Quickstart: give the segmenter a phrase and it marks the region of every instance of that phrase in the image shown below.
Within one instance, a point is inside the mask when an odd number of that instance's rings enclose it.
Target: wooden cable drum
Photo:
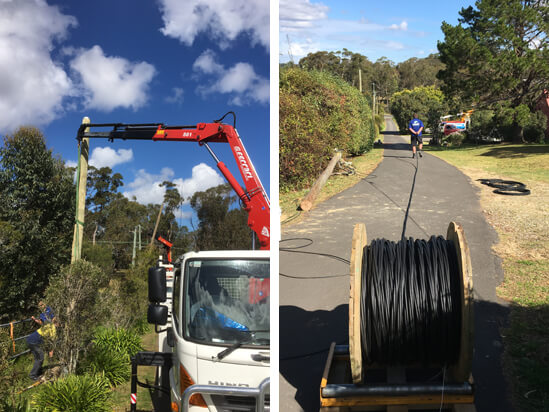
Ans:
[[[448,251],[449,255],[455,253],[455,256],[449,256],[449,260],[456,285],[453,290],[456,297],[456,310],[459,321],[455,326],[459,328],[459,332],[454,330],[457,342],[453,342],[456,346],[455,358],[450,362],[446,362],[451,378],[457,382],[464,382],[470,378],[473,352],[473,287],[471,263],[469,251],[462,226],[452,221],[448,227],[446,239],[441,238],[443,243],[453,245]],[[367,244],[366,228],[364,224],[356,224],[354,228],[350,264],[349,334],[349,348],[351,372],[353,383],[358,384],[364,382],[365,365],[371,363],[369,359],[364,359],[368,351],[365,343],[361,337],[361,330],[364,326],[361,317],[361,306],[363,298],[362,289],[362,279],[364,251]],[[385,310],[389,312],[396,310],[392,307]]]

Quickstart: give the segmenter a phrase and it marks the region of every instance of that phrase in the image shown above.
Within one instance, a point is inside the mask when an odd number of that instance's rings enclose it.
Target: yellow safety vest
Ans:
[[[56,328],[54,324],[52,323],[47,323],[47,324],[38,329],[37,331],[42,337],[51,339],[55,338],[56,334]]]

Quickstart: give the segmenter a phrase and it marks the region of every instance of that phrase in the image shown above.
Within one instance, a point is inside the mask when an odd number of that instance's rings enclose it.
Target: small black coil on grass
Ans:
[[[441,236],[433,236],[428,240],[408,238],[395,242],[384,239],[376,239],[364,248],[361,277],[360,326],[363,359],[369,364],[394,365],[410,365],[420,363],[426,365],[447,365],[457,361],[460,349],[461,323],[461,302],[460,293],[461,283],[456,252],[453,242],[445,239]]]

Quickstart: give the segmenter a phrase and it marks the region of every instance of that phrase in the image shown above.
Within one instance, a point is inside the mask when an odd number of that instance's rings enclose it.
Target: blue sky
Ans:
[[[76,132],[84,116],[89,116],[93,123],[164,123],[170,125],[186,125],[212,121],[233,110],[237,116],[237,129],[268,194],[269,181],[269,0],[96,0],[92,2],[61,0],[1,0],[0,5],[0,135],[11,133],[22,125],[36,125],[44,132],[49,148],[71,165],[77,160]],[[90,163],[99,166],[109,166],[124,177],[123,194],[142,203],[161,203],[164,189],[157,185],[164,180],[173,180],[184,197],[224,182],[207,150],[193,143],[127,141],[110,143],[103,139],[92,139],[90,143]],[[234,159],[227,144],[211,144],[219,157],[241,181]],[[189,216],[190,206],[184,205],[181,216]],[[189,226],[188,218],[182,217],[180,222]]]
[[[309,53],[319,51],[335,51],[345,49],[365,55],[372,61],[384,56],[396,63],[415,57],[421,58],[437,51],[437,40],[444,40],[440,29],[442,21],[456,25],[460,8],[475,4],[473,0],[451,0],[447,1],[429,0],[411,2],[402,0],[380,1],[332,0],[280,0],[280,35],[279,39],[280,61],[286,63],[289,59],[288,38],[295,63]]]

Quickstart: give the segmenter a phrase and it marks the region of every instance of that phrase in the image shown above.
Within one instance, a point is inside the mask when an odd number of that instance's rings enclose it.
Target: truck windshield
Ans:
[[[239,342],[246,342],[241,346],[269,346],[269,328],[270,316],[269,309],[270,281],[269,260],[227,259],[190,259],[186,262],[185,307],[185,317],[184,332],[186,338],[203,344],[220,345],[232,345]]]

